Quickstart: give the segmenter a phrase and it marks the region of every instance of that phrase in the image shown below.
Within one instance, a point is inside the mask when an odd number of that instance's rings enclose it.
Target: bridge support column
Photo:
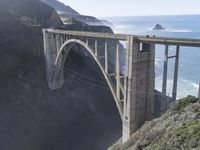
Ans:
[[[165,45],[165,49],[164,60],[163,75],[162,91],[162,95],[161,108],[161,112],[164,113],[166,111],[167,107],[167,77],[168,63],[168,56],[169,46],[167,45]]]
[[[151,44],[142,44],[142,50],[140,50],[140,44],[139,40],[135,39],[133,38],[135,37],[128,37],[127,42],[127,51],[126,60],[127,74],[128,76],[125,83],[126,85],[126,94],[124,103],[123,124],[123,134],[122,139],[123,143],[127,141],[130,137],[138,128],[142,126],[145,121],[150,120],[153,118],[154,110],[154,93],[155,75],[154,71],[155,52],[155,45]]]
[[[179,56],[180,46],[177,46],[176,51],[175,61],[174,74],[173,84],[172,99],[174,101],[176,101],[177,95],[177,89],[178,79],[178,75],[179,61]]]
[[[43,30],[44,44],[45,59],[46,71],[46,76],[48,85],[50,89],[57,89],[61,88],[64,83],[64,76],[62,67],[59,68],[54,65],[56,58],[58,49],[61,47],[57,46],[61,44],[61,38],[56,37],[54,34],[46,32],[46,30]]]

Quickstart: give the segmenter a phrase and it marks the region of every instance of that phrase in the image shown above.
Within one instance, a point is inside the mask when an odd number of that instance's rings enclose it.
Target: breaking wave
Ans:
[[[187,97],[185,96],[192,95],[197,96],[198,92],[198,87],[199,89],[198,83],[196,83],[190,80],[187,80],[182,78],[178,80],[177,95],[178,100],[180,98]],[[162,91],[162,77],[156,77],[155,82],[155,87],[157,90]],[[170,97],[172,92],[173,86],[173,81],[172,79],[168,79],[167,82],[167,95],[170,95]]]
[[[163,31],[169,32],[173,32],[178,33],[176,32],[180,33],[184,33],[193,32],[193,30],[189,29],[167,29]]]
[[[155,58],[155,65],[156,67],[160,67],[160,63],[161,59],[157,58]]]
[[[199,85],[195,83],[193,83],[193,87],[197,89],[199,88]]]

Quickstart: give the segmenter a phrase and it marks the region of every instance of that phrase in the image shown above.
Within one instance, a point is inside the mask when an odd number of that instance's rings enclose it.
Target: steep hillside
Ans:
[[[67,6],[57,0],[40,0],[42,1],[54,8],[58,11],[59,15],[60,16],[62,20],[66,20],[75,19],[82,22],[86,23],[90,25],[104,25],[101,21],[94,17],[90,16],[82,15],[77,12],[74,10],[69,6]]]
[[[27,21],[28,19],[31,20],[37,24],[39,24],[45,27],[49,27],[62,25],[62,22],[57,14],[57,12],[51,7],[47,5],[39,0],[0,0],[0,8],[8,12],[12,13],[21,18],[24,17],[26,17]]]
[[[132,135],[131,139],[124,144],[122,144],[120,139],[116,144],[112,146],[109,150],[166,150],[192,150],[192,149],[196,150],[200,150],[200,100],[192,96],[187,97],[176,102],[176,103],[172,104],[170,108],[161,118],[155,119],[152,121],[148,122],[143,126],[137,132]]]
[[[58,11],[61,12],[65,12],[66,13],[79,15],[80,14],[69,6],[62,3],[56,0],[40,0],[45,3],[46,3],[50,6],[54,8]]]

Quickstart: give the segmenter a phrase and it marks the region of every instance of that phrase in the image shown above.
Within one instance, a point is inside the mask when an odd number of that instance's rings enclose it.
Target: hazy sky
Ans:
[[[86,15],[90,15],[99,17],[112,16],[126,16],[147,15],[166,15],[187,14],[200,14],[200,0],[58,0],[62,2],[63,2],[67,5],[69,5],[80,13]]]

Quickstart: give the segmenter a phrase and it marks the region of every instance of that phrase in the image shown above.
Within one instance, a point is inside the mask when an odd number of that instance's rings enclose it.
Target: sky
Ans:
[[[120,16],[137,16],[158,15],[169,15],[190,14],[200,14],[200,0],[58,0],[70,6],[74,9],[80,13],[84,15],[89,15],[99,17]]]

